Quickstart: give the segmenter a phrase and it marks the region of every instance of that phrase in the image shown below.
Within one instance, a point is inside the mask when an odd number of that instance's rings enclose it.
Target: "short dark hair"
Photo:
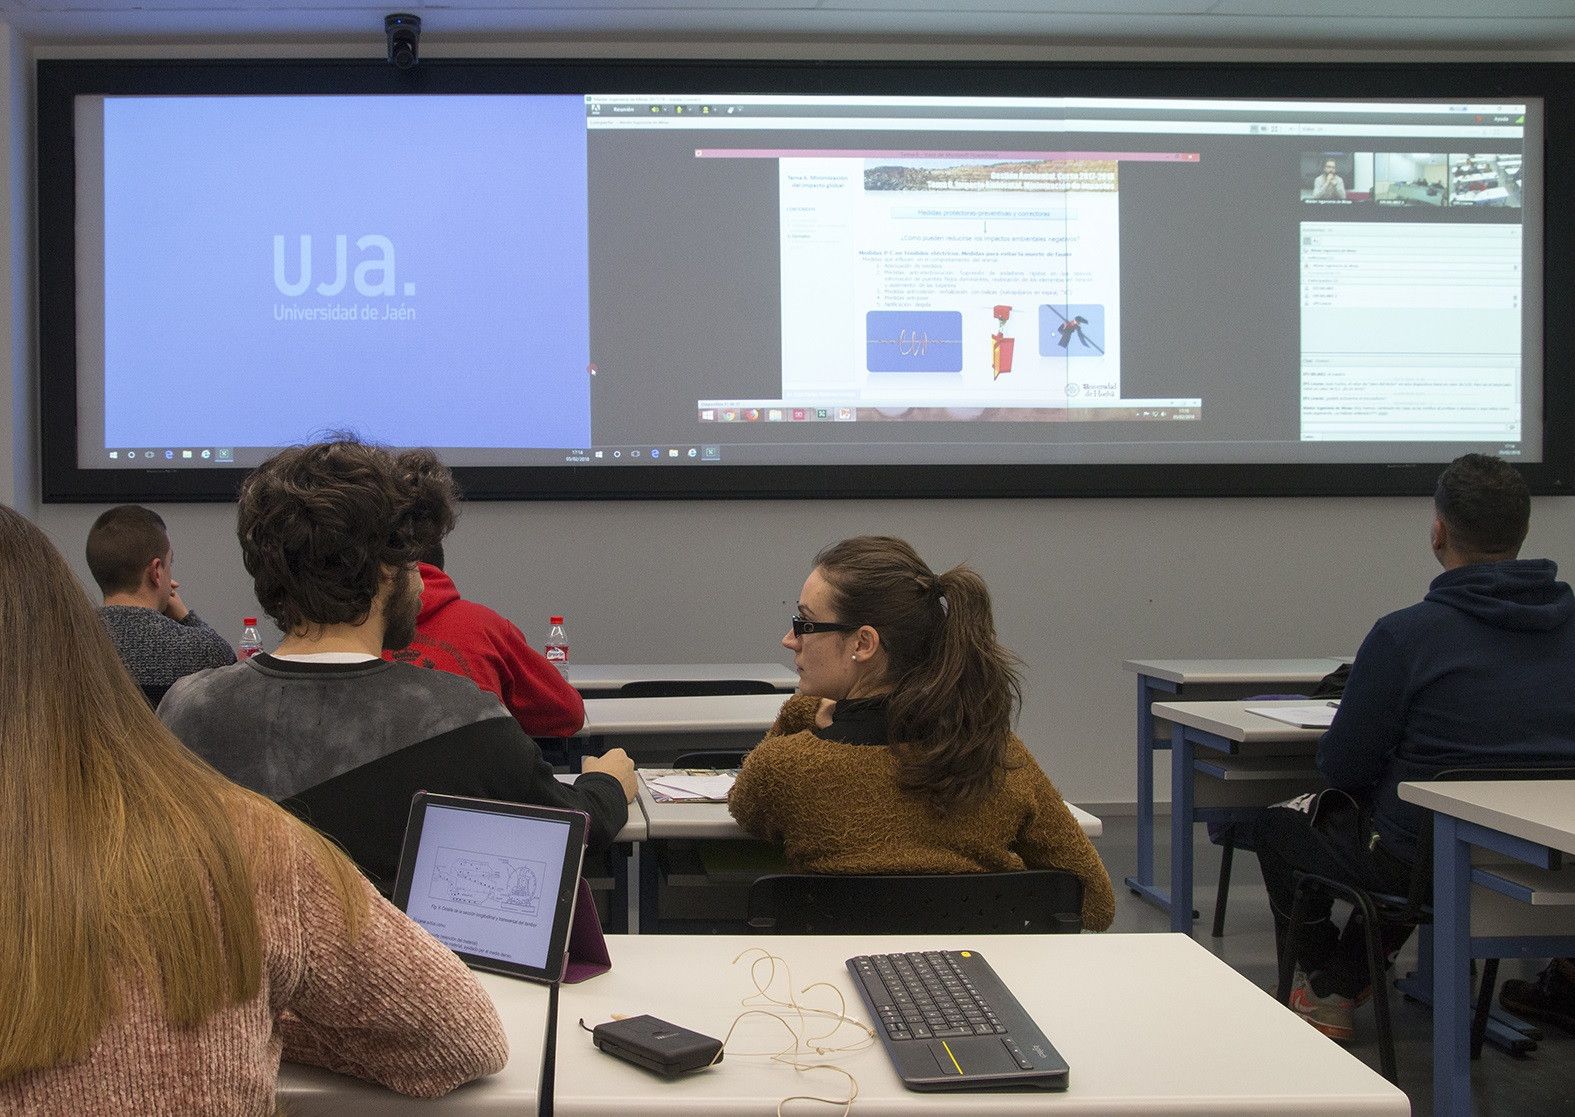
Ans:
[[[239,496],[237,529],[246,570],[252,575],[259,605],[287,633],[312,624],[358,623],[366,619],[378,590],[383,568],[408,566],[453,528],[457,495],[450,473],[430,450],[410,450],[396,456],[381,447],[346,438],[283,450],[257,468],[246,480]]]
[[[161,517],[150,509],[133,504],[114,507],[101,514],[92,525],[86,541],[86,559],[91,573],[103,594],[135,592],[141,586],[143,573],[152,559],[165,557],[171,549],[166,527]]]
[[[1530,494],[1524,478],[1510,464],[1495,456],[1480,454],[1466,454],[1454,460],[1441,474],[1434,492],[1435,509],[1448,530],[1455,549],[1467,557],[1511,555],[1517,553],[1529,530]]]

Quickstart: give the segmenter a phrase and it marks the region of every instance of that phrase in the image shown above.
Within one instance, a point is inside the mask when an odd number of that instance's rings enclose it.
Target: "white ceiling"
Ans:
[[[1074,54],[1078,42],[1173,47],[1183,44],[1224,45],[1382,47],[1388,46],[1563,51],[1575,48],[1575,0],[719,0],[542,0],[526,4],[507,0],[462,0],[446,4],[400,4],[399,0],[296,0],[275,4],[246,0],[0,0],[0,19],[34,41],[247,38],[341,38],[361,36],[380,43],[383,14],[409,10],[424,18],[423,46],[436,55],[447,37],[457,43],[493,37],[742,39],[766,36],[887,39],[948,38],[1056,46],[1059,55]]]

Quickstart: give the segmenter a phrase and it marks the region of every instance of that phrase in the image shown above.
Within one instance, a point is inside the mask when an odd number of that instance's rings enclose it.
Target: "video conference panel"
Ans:
[[[1441,461],[1478,449],[1519,461],[1544,492],[1568,485],[1567,394],[1544,371],[1571,343],[1544,308],[1547,213],[1567,211],[1569,180],[1549,173],[1545,135],[1570,107],[1552,87],[1523,79],[1516,97],[1424,67],[1398,84],[1413,96],[1335,94],[1310,75],[1318,95],[1257,96],[1270,73],[1235,73],[1236,95],[977,95],[968,72],[896,68],[846,79],[859,90],[827,91],[811,69],[562,67],[440,68],[431,88],[401,91],[394,77],[349,64],[335,93],[310,71],[272,69],[238,82],[235,70],[44,63],[40,151],[69,157],[70,205],[43,203],[41,239],[70,253],[70,269],[43,267],[46,488],[53,498],[228,496],[242,473],[280,447],[345,429],[387,444],[435,446],[477,496],[904,495],[1090,492],[1401,491],[1425,486]],[[1147,87],[1189,83],[1145,71]]]

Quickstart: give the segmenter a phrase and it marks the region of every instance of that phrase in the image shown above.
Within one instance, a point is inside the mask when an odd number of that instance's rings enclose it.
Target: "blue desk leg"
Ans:
[[[1472,1011],[1469,976],[1471,885],[1470,847],[1457,838],[1457,820],[1441,813],[1434,814],[1434,902],[1433,941],[1434,1117],[1470,1117],[1472,1110],[1469,1052]]]
[[[1172,931],[1191,935],[1193,913],[1193,849],[1192,845],[1194,804],[1193,769],[1193,746],[1186,736],[1184,727],[1178,724],[1173,727],[1171,747],[1172,764],[1171,853],[1169,910]]]
[[[1137,742],[1136,763],[1137,785],[1137,874],[1125,878],[1125,883],[1132,892],[1164,909],[1169,908],[1169,894],[1155,884],[1154,861],[1154,754],[1165,747],[1164,743],[1155,741],[1152,704],[1163,695],[1168,696],[1177,690],[1176,684],[1139,674],[1137,678]]]
[[[1541,1030],[1535,1025],[1503,1010],[1499,1005],[1493,1005],[1486,1023],[1485,1038],[1487,1042],[1509,1053],[1520,1055],[1536,1050],[1542,1038]],[[1431,1007],[1433,1000],[1433,983],[1432,934],[1424,929],[1419,933],[1417,966],[1413,971],[1395,981],[1395,986],[1406,996],[1418,1003]]]

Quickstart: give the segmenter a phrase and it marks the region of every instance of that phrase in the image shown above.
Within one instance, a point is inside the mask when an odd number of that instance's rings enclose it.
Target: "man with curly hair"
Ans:
[[[429,450],[391,452],[350,439],[285,449],[249,476],[239,496],[238,530],[245,566],[253,577],[258,601],[285,635],[277,649],[232,666],[188,676],[172,689],[159,708],[160,717],[195,752],[240,784],[269,796],[339,842],[379,888],[392,888],[411,796],[418,790],[573,808],[590,814],[592,848],[604,848],[625,822],[635,786],[632,761],[619,748],[584,762],[585,771],[571,787],[558,782],[536,746],[495,697],[461,676],[381,659],[381,652],[409,644],[421,603],[417,558],[439,543],[455,522],[453,478]]]

